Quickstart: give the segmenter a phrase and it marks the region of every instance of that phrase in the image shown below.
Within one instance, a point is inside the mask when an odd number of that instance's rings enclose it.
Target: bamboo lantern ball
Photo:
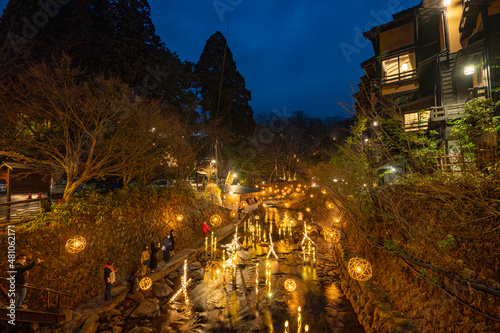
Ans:
[[[177,214],[176,217],[175,217],[178,222],[181,222],[184,218],[185,217],[181,214]]]
[[[291,278],[287,278],[284,283],[284,287],[287,291],[291,292],[295,290],[297,285],[296,284],[295,280]]]
[[[308,206],[306,209],[307,212],[310,212],[311,210]]]
[[[341,237],[341,235],[338,229],[332,229],[326,228],[324,231],[324,236],[325,240],[331,243],[336,243],[340,241]]]
[[[329,209],[333,209],[333,204],[331,202],[327,202],[326,205],[327,208]]]
[[[230,214],[231,217],[234,218],[238,216],[238,213],[235,211],[231,211]]]
[[[287,202],[284,204],[285,208],[289,208],[290,206],[291,205]]]
[[[72,253],[76,253],[80,252],[84,249],[86,245],[86,241],[84,237],[80,236],[75,236],[69,239],[68,239],[65,245],[65,248],[67,252]]]
[[[139,281],[139,286],[142,290],[146,290],[152,287],[152,282],[151,278],[147,277],[145,277]]]
[[[211,287],[215,287],[219,285],[223,282],[224,275],[223,268],[220,262],[218,261],[211,261],[205,266],[204,273],[204,280],[207,285]]]
[[[361,258],[355,257],[356,258],[351,258],[348,263],[348,271],[351,277],[356,280],[361,281],[365,281],[369,280],[372,276],[372,268],[370,263],[366,260]]]
[[[255,230],[255,226],[254,225],[250,225],[249,227],[249,231],[252,232],[256,231]]]
[[[210,219],[210,222],[212,226],[216,227],[220,225],[222,220],[220,216],[216,214],[214,215],[212,215]]]
[[[255,220],[259,220],[260,218],[260,216],[259,215],[255,215]]]

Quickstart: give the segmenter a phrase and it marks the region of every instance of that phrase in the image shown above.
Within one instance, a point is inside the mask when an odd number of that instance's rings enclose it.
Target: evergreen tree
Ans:
[[[232,142],[247,137],[253,133],[255,128],[255,122],[253,118],[253,111],[249,103],[251,99],[251,92],[245,88],[245,81],[243,77],[236,68],[236,65],[229,47],[225,48],[227,43],[225,38],[220,32],[216,32],[207,41],[205,47],[195,68],[195,72],[198,78],[198,82],[202,99],[200,104],[203,114],[207,117],[210,122],[218,122],[217,127],[230,133],[232,137],[222,138],[215,133],[217,139]],[[226,52],[219,109],[218,109],[221,75],[224,56],[224,52]]]

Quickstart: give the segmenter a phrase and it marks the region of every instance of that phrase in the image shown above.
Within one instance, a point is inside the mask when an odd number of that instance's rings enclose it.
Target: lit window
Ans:
[[[424,111],[422,112],[418,112],[408,113],[404,115],[404,126],[406,131],[410,131],[423,130],[427,129],[430,116],[430,111]]]
[[[402,55],[382,61],[383,78],[383,82],[388,83],[393,82],[397,82],[403,80],[410,79],[416,77],[416,69],[415,54],[413,53]]]

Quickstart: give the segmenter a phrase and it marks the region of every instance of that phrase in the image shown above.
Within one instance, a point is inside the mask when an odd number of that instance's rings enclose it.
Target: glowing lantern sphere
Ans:
[[[145,277],[139,281],[139,286],[142,290],[146,290],[150,288],[152,286],[152,282],[151,278],[147,277]]]
[[[66,242],[65,247],[66,251],[70,253],[77,253],[81,251],[85,248],[86,244],[86,241],[84,237],[80,236],[75,236],[71,238]]]
[[[210,222],[212,226],[216,227],[220,225],[222,221],[221,217],[219,215],[215,214],[216,215],[212,215],[210,219]]]
[[[255,226],[254,225],[250,225],[249,227],[249,231],[252,232],[256,231],[255,230]]]
[[[204,270],[204,280],[206,284],[210,287],[214,287],[218,286],[222,283],[224,279],[223,268],[220,262],[218,261],[210,261],[206,266]]]
[[[287,202],[284,204],[285,208],[289,208],[290,206],[291,205]]]
[[[231,211],[230,214],[231,217],[234,218],[238,216],[238,213],[235,211]]]
[[[327,208],[329,209],[333,209],[333,204],[331,202],[327,202],[326,205]]]
[[[260,216],[259,215],[255,215],[255,219],[258,220],[260,219]]]
[[[178,222],[181,222],[184,218],[185,217],[181,214],[177,214],[175,218]]]
[[[310,212],[311,210],[308,206],[306,209],[307,212]]]
[[[356,257],[351,259],[350,259],[348,263],[348,271],[351,277],[356,280],[361,281],[365,281],[369,280],[372,276],[372,268],[370,263],[366,260],[361,258]]]
[[[285,279],[284,285],[285,289],[290,292],[294,291],[295,290],[297,285],[296,284],[295,280],[291,278],[290,278],[286,280]]]
[[[341,237],[339,230],[326,228],[323,232],[324,232],[324,236],[325,240],[331,243],[335,243],[340,241]]]

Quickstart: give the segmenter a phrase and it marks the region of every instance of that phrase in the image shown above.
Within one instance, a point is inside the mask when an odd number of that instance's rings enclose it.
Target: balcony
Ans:
[[[430,113],[430,117],[429,121],[433,122],[434,121],[448,121],[454,118],[461,118],[464,112],[463,103],[457,104],[449,104],[444,106],[440,106],[434,107],[429,108]]]
[[[374,80],[376,86],[382,85],[393,84],[402,84],[408,81],[417,79],[417,71],[416,69],[414,70],[410,70],[391,75],[388,75]]]

